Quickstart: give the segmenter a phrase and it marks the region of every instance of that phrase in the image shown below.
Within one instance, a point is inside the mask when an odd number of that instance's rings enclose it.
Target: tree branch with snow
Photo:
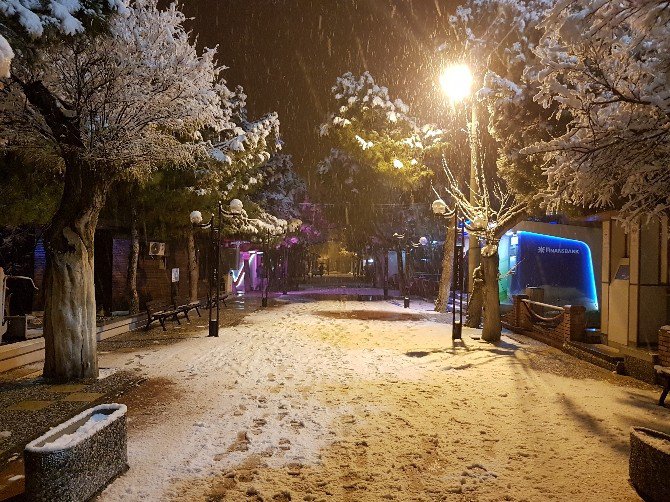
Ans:
[[[616,208],[625,225],[643,221],[654,215],[668,215],[670,208],[670,88],[668,80],[670,61],[670,2],[655,0],[628,0],[617,2],[580,0],[573,2],[559,1],[542,24],[544,35],[536,50],[544,68],[538,75],[540,87],[534,99],[544,107],[558,106],[558,115],[570,118],[565,131],[556,137],[525,148],[526,152],[543,154],[550,163],[545,170],[549,183],[546,199],[549,206],[555,208],[566,202],[597,209]]]

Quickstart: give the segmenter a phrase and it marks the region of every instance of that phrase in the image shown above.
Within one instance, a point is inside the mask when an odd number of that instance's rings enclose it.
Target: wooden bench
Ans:
[[[171,301],[165,300],[152,300],[146,302],[147,322],[144,330],[148,330],[150,326],[154,321],[158,321],[162,327],[164,331],[166,331],[165,322],[166,319],[171,318],[181,324],[178,317],[179,312]]]
[[[221,293],[219,296],[219,301],[222,302],[227,308],[226,300],[230,294],[226,293]],[[209,308],[211,308],[215,307],[217,303],[215,299],[210,299],[209,295],[208,294],[207,300],[207,304]]]
[[[191,310],[196,310],[198,316],[201,317],[200,310],[199,312],[200,305],[200,301],[191,302],[188,298],[185,297],[181,298],[177,298],[174,306],[178,313],[184,313],[186,320],[190,322],[188,314]]]
[[[659,405],[664,406],[665,399],[670,391],[670,367],[657,365],[653,367],[656,371],[658,376],[663,383],[664,387],[659,400]]]

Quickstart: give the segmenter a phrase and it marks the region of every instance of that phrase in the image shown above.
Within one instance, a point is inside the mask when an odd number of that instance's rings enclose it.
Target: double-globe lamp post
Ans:
[[[209,330],[208,337],[219,337],[221,290],[220,274],[221,246],[221,229],[222,219],[223,215],[235,217],[240,215],[243,210],[243,203],[238,199],[232,199],[229,204],[229,210],[225,210],[221,201],[217,203],[217,221],[215,226],[215,216],[213,213],[208,223],[203,223],[202,213],[196,210],[190,213],[190,219],[191,223],[194,227],[206,229],[210,229],[210,243],[214,252],[214,260],[210,259],[209,286]]]

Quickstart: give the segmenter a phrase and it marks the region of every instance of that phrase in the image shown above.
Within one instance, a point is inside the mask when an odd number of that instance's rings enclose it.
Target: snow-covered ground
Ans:
[[[656,407],[657,390],[625,377],[616,376],[525,337],[505,337],[498,347],[479,341],[476,330],[465,330],[463,342],[451,343],[450,326],[439,322],[427,304],[414,303],[409,311],[389,302],[326,301],[290,304],[250,315],[239,326],[224,329],[220,338],[198,338],[132,353],[103,354],[102,365],[139,369],[149,380],[120,399],[129,407],[129,471],[102,492],[101,501],[134,500],[336,500],[359,501],[396,500],[547,500],[614,501],[639,499],[628,483],[628,428],[641,424],[668,432],[670,410]]]

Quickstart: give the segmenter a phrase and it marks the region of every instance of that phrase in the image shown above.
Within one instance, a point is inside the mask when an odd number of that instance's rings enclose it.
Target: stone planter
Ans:
[[[639,427],[631,429],[630,440],[630,449],[629,472],[631,482],[641,496],[648,502],[666,502],[670,500],[670,436],[660,432],[645,428]]]
[[[89,409],[58,426],[26,445],[24,452],[25,472],[25,494],[27,500],[58,502],[87,501],[99,492],[117,476],[128,469],[127,454],[126,406],[119,404],[103,404]]]

